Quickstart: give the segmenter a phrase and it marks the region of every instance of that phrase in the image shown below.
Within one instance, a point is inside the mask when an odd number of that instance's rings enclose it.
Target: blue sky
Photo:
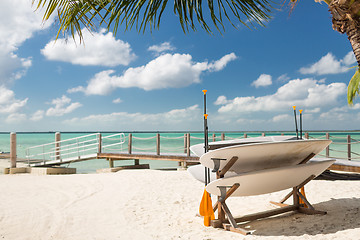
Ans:
[[[84,46],[62,36],[54,42],[58,28],[53,18],[43,25],[41,11],[34,12],[30,1],[2,0],[0,11],[1,24],[0,29],[0,131],[175,131],[202,130],[203,97],[202,90],[208,89],[209,129],[219,131],[294,130],[292,105],[304,109],[304,130],[358,130],[360,104],[349,107],[346,100],[347,85],[354,71],[351,67],[356,63],[346,36],[332,30],[330,14],[325,3],[321,4],[310,1],[301,1],[290,15],[287,7],[275,12],[265,28],[249,29],[241,25],[236,29],[228,25],[223,35],[216,32],[210,36],[198,26],[198,31],[184,34],[170,6],[162,21],[159,30],[138,33],[135,29],[125,32],[120,28],[115,37],[113,33],[100,28],[91,34],[84,30]]]

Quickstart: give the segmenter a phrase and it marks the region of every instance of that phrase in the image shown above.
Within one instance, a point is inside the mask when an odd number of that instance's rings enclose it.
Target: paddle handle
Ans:
[[[298,134],[298,127],[297,123],[296,110],[296,106],[293,106],[294,111],[295,123],[296,131],[296,135],[297,139],[299,139]]]

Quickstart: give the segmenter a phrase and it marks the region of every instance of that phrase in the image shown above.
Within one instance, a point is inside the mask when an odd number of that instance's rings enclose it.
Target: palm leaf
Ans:
[[[347,96],[348,102],[351,106],[352,105],[354,100],[357,95],[359,95],[359,91],[360,75],[360,71],[358,66],[355,73],[353,76],[350,81],[348,85],[348,91]]]
[[[81,28],[85,27],[90,30],[94,30],[97,25],[105,25],[108,30],[112,30],[116,33],[120,25],[124,25],[124,30],[129,30],[135,26],[138,31],[152,30],[159,28],[161,19],[166,8],[169,3],[168,0],[33,0],[33,4],[38,8],[45,8],[44,21],[48,20],[51,15],[57,13],[60,27],[57,34],[70,32],[73,37],[77,34],[82,38]],[[207,8],[204,8],[204,4],[202,0],[174,0],[173,5],[173,11],[178,18],[181,27],[184,32],[191,30],[196,31],[197,24],[207,32],[212,34],[212,28],[216,28],[220,32],[225,31],[223,15],[235,28],[237,21],[249,27],[248,22],[254,27],[253,23],[257,23],[261,25],[270,19],[269,15],[275,3],[270,0],[206,0]]]

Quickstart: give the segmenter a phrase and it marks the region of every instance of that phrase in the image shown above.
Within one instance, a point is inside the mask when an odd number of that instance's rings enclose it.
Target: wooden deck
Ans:
[[[189,156],[186,154],[181,154],[161,153],[163,154],[149,153],[140,152],[138,153],[130,153],[132,154],[126,153],[98,153],[97,159],[107,159],[109,162],[110,169],[114,167],[114,161],[123,160],[135,160],[135,165],[139,165],[139,160],[156,160],[171,161],[175,161],[179,162],[179,165],[186,167],[189,165],[199,164],[199,157],[195,156]]]
[[[188,156],[185,154],[178,154],[164,153],[160,154],[152,153],[135,152],[135,153],[128,154],[130,153],[99,153],[97,154],[97,158],[101,159],[122,160],[144,159],[149,160],[156,160],[175,161],[198,162],[199,162],[199,157],[195,156]]]

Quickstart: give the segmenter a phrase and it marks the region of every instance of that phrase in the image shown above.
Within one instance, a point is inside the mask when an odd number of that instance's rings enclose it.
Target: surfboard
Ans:
[[[215,168],[214,159],[223,159],[218,161],[220,163],[219,168],[220,170],[229,162],[232,157],[238,157],[238,159],[229,170],[238,173],[242,173],[260,170],[299,164],[311,154],[316,155],[328,146],[331,142],[331,140],[325,140],[313,139],[311,140],[293,140],[273,142],[256,143],[226,147],[211,151],[205,154],[200,157],[200,163],[206,167],[213,169]]]
[[[292,140],[296,140],[296,137],[292,136],[267,136],[263,137],[258,137],[246,138],[230,140],[211,142],[209,144],[210,151],[213,150],[220,148],[238,145],[250,144],[255,143],[272,142],[283,141]],[[190,146],[190,150],[197,156],[199,156],[199,157],[205,153],[204,144],[203,143]]]
[[[202,165],[196,165],[188,167],[187,171],[189,172],[192,177],[201,182],[205,183],[205,167]],[[230,177],[238,175],[238,174],[234,172],[228,171],[224,176],[224,178]],[[210,181],[213,181],[217,179],[216,177],[216,173],[210,171]]]
[[[310,163],[263,170],[241,174],[231,177],[216,180],[209,183],[206,188],[206,191],[212,194],[219,196],[221,195],[218,186],[223,186],[230,187],[237,182],[241,186],[230,196],[248,196],[264,194],[279,191],[297,186],[302,183],[312,175],[318,176],[335,162],[335,160],[326,160],[328,161],[314,162]]]

